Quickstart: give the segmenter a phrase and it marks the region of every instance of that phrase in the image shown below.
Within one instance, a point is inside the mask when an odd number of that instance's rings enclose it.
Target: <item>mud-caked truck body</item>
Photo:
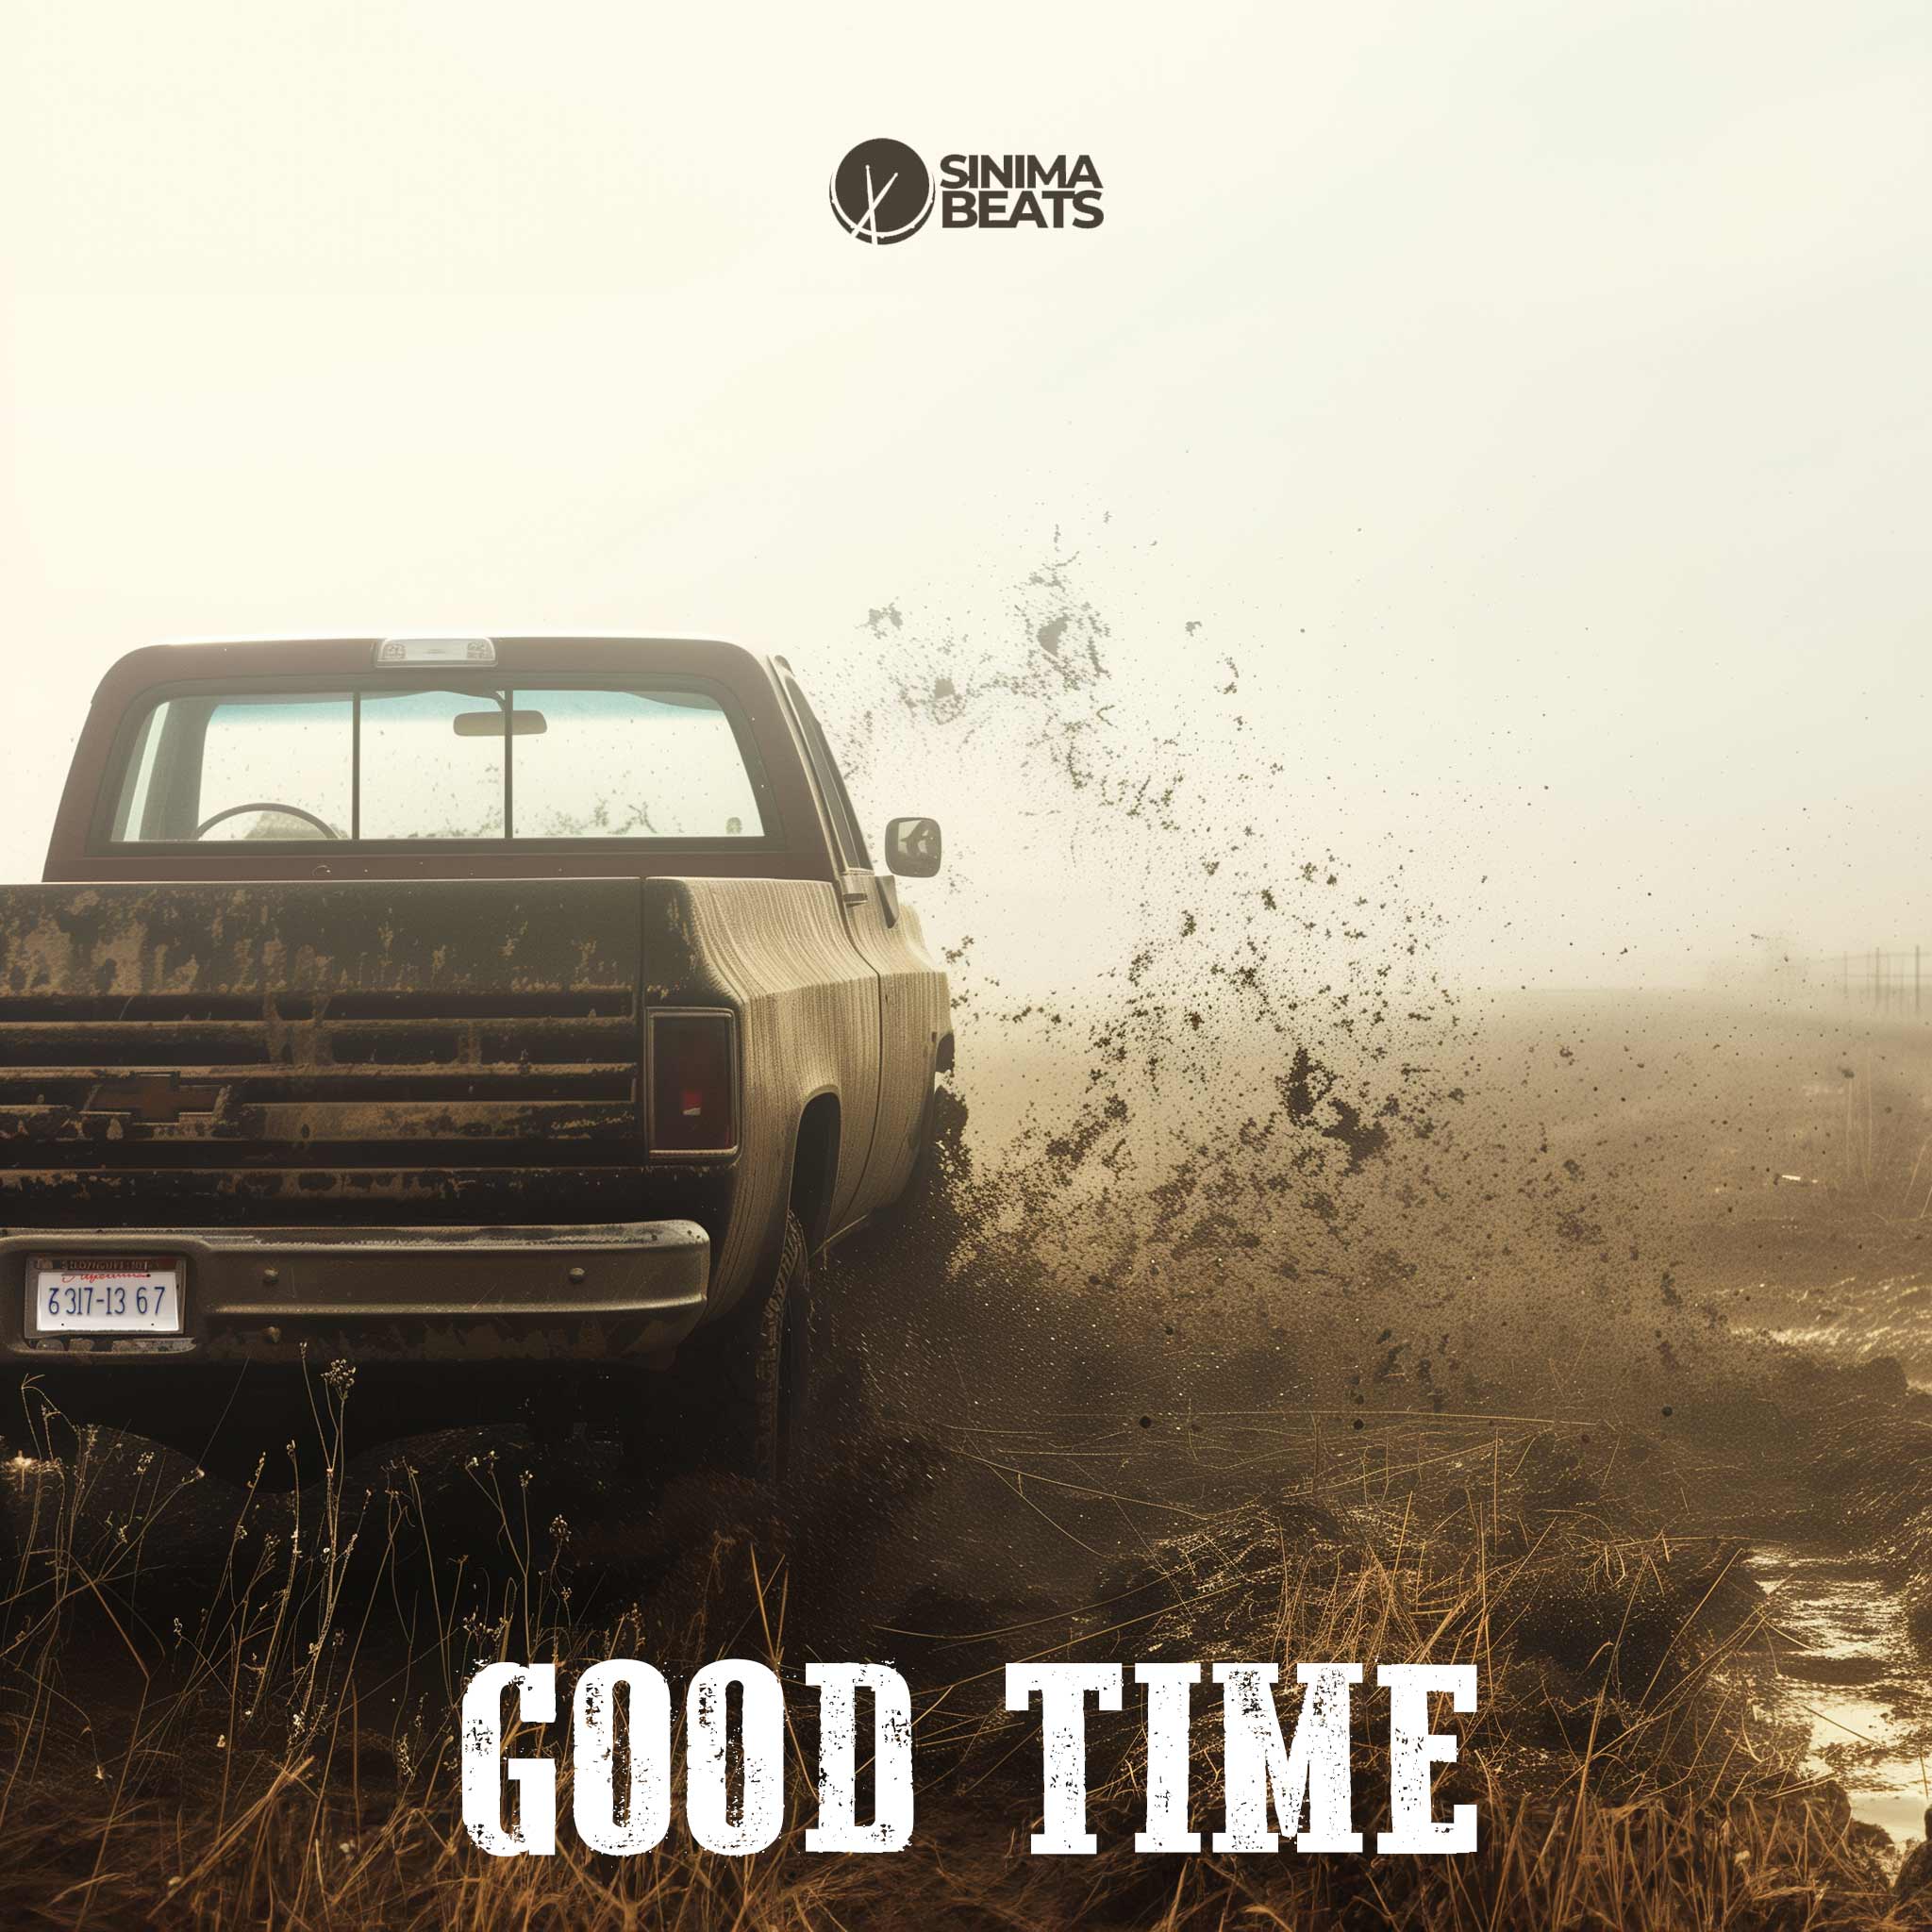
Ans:
[[[601,1416],[684,1454],[777,1477],[798,1457],[810,1352],[809,1258],[904,1194],[923,1162],[937,1074],[951,1064],[947,987],[891,874],[876,872],[824,736],[787,664],[725,643],[670,640],[461,638],[187,645],[136,651],[104,679],[76,748],[42,884],[0,890],[0,1432],[33,1433],[36,1407],[154,1437],[217,1467],[308,1423],[332,1363],[355,1367],[354,1442],[517,1415],[553,1428]],[[938,826],[901,819],[887,828],[891,871],[922,877],[938,869]]]

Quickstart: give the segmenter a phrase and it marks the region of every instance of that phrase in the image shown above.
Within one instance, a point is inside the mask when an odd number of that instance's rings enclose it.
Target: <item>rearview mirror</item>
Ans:
[[[890,820],[886,832],[886,857],[890,871],[898,876],[921,878],[935,876],[941,869],[942,847],[941,829],[937,821],[928,818],[908,817]]]
[[[492,738],[506,736],[525,736],[543,735],[547,730],[547,719],[542,712],[532,709],[517,709],[507,711],[500,709],[454,714],[452,724],[456,735],[468,738]]]

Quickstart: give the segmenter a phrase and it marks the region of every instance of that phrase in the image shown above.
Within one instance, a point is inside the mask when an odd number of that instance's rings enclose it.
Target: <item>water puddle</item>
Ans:
[[[1807,1771],[1838,1778],[1849,1797],[1854,1817],[1883,1828],[1898,1845],[1923,1837],[1932,1795],[1932,1706],[1921,1689],[1895,1598],[1875,1570],[1854,1560],[1774,1544],[1760,1547],[1748,1558],[1752,1572],[1769,1595],[1769,1621],[1774,1627],[1763,1661],[1763,1686],[1773,1708],[1809,1726]]]
[[[1928,1315],[1932,1315],[1932,1283],[1917,1271],[1868,1280],[1852,1274],[1818,1289],[1784,1290],[1763,1280],[1725,1296],[1734,1303],[1738,1325],[1816,1357],[1854,1366],[1890,1356],[1901,1363],[1914,1387],[1932,1388],[1932,1350],[1927,1350]]]

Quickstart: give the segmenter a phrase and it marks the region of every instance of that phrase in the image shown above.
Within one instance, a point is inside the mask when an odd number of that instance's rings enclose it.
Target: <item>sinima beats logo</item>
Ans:
[[[1090,156],[949,154],[941,158],[939,190],[922,157],[902,142],[882,138],[860,142],[841,160],[830,178],[829,198],[834,216],[853,238],[876,246],[903,241],[924,226],[938,202],[941,228],[1094,228],[1103,223],[1101,178]]]
[[[934,184],[920,155],[901,142],[881,138],[861,142],[846,155],[833,174],[829,192],[833,213],[857,240],[875,244],[897,242],[916,232],[925,222],[934,205]]]

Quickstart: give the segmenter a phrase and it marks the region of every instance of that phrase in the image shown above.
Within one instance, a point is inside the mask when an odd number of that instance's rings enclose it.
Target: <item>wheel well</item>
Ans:
[[[809,1250],[816,1251],[830,1234],[829,1220],[837,1174],[841,1122],[839,1101],[835,1094],[824,1093],[808,1102],[800,1118],[795,1142],[790,1200],[791,1210],[798,1217]]]

